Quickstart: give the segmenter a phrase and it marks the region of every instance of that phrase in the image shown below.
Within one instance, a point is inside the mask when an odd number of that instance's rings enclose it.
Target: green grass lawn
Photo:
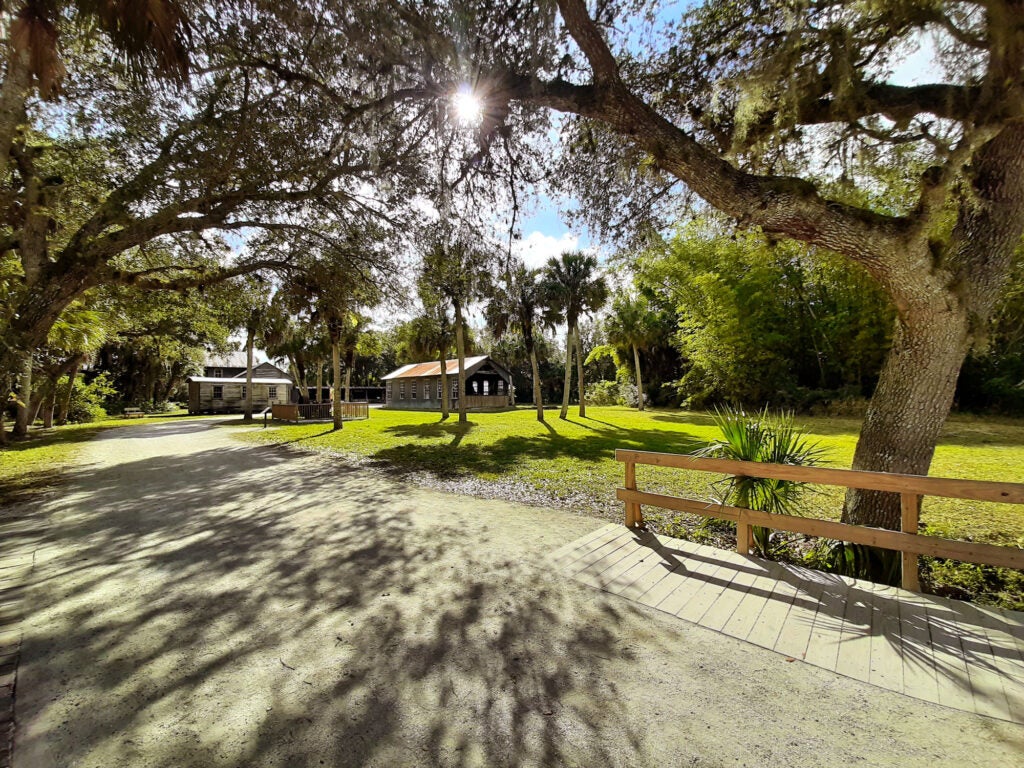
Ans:
[[[533,409],[471,414],[469,424],[459,425],[455,417],[441,424],[437,413],[372,410],[370,420],[348,422],[340,433],[321,423],[252,428],[240,437],[244,440],[287,444],[303,450],[343,453],[399,473],[411,473],[442,481],[475,481],[463,485],[472,492],[516,498],[515,488],[525,491],[527,500],[548,499],[551,504],[618,517],[622,510],[613,493],[623,482],[623,466],[613,460],[615,448],[687,453],[702,447],[718,435],[709,416],[693,412],[653,410],[641,413],[626,408],[592,407],[584,420],[571,409],[568,421],[557,419],[557,410],[549,410],[547,424],[537,423]],[[932,464],[931,475],[977,479],[1024,481],[1024,422],[1017,420],[952,416]],[[946,499],[926,499],[922,513],[923,533],[1024,547],[1024,507]],[[1024,576],[972,566],[939,562],[936,581],[962,584],[974,594],[988,590],[982,582],[995,578],[993,601],[1024,608]],[[700,472],[638,466],[638,486],[645,490],[704,499],[714,496],[721,477]],[[797,417],[827,450],[829,466],[849,467],[861,422],[856,419]],[[833,519],[839,518],[843,491],[835,488],[818,488],[807,495],[803,514]],[[662,531],[675,535],[700,536],[700,520],[690,516],[648,509],[646,517]]]

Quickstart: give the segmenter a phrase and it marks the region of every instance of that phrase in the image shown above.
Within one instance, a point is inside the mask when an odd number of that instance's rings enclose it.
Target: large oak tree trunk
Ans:
[[[956,381],[965,356],[976,338],[984,335],[1024,227],[1024,123],[1010,125],[976,152],[972,165],[971,190],[960,203],[957,223],[939,258],[932,257],[930,242],[915,265],[912,253],[903,254],[907,266],[904,279],[894,279],[886,286],[896,302],[898,314],[896,333],[862,428],[853,464],[853,468],[927,475],[936,445],[954,398]],[[895,494],[850,491],[847,496],[843,520],[859,524],[899,528],[899,501]]]
[[[18,437],[25,437],[28,433],[31,404],[32,386],[33,356],[31,352],[22,354],[18,391],[18,403],[13,434]]]
[[[954,309],[949,311],[910,314],[898,318],[894,340],[863,423],[853,462],[853,468],[912,474],[927,475],[936,444],[952,404],[959,371],[970,344],[967,313]],[[843,522],[898,530],[900,526],[900,500],[898,494],[851,489],[847,492]]]
[[[566,347],[566,353],[564,369],[565,371],[564,377],[563,400],[559,418],[562,419],[567,419],[571,386],[572,364],[573,349],[574,345],[573,339],[575,329],[570,324],[567,328]]]
[[[332,340],[332,370],[333,430],[339,430],[343,428],[343,420],[341,394],[341,352],[339,342]]]

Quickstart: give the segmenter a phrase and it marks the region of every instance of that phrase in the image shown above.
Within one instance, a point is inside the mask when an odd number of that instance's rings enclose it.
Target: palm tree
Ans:
[[[544,294],[543,286],[540,280],[541,270],[529,270],[521,264],[510,272],[508,282],[495,288],[486,309],[485,318],[495,337],[499,339],[511,330],[517,330],[521,335],[531,362],[533,382],[533,398],[538,421],[544,422],[544,416],[538,360],[536,352],[535,329],[540,321]]]
[[[644,396],[639,352],[648,348],[657,336],[656,316],[652,312],[646,299],[639,295],[621,294],[613,300],[611,313],[605,321],[605,333],[610,344],[617,349],[631,351],[634,363],[638,400],[638,410],[644,411]]]
[[[600,309],[607,299],[608,289],[604,277],[599,274],[596,256],[576,251],[563,253],[560,257],[550,257],[544,271],[544,293],[548,307],[548,319],[552,322],[557,318],[564,318],[567,327],[565,383],[560,419],[567,419],[573,350],[575,345],[578,368],[579,417],[585,417],[585,393],[584,364],[579,337],[578,322],[581,315]]]
[[[440,367],[441,387],[441,421],[445,421],[450,415],[449,387],[447,373],[447,360],[453,344],[452,324],[448,315],[448,301],[421,280],[420,295],[424,308],[424,313],[414,318],[404,325],[401,330],[401,343],[408,357],[414,360],[437,359]]]
[[[490,281],[490,269],[492,260],[488,252],[472,246],[466,235],[438,232],[434,236],[424,258],[422,281],[450,302],[453,309],[458,363],[459,423],[467,422],[465,390],[466,386],[465,369],[466,333],[465,311],[471,302],[487,294]]]

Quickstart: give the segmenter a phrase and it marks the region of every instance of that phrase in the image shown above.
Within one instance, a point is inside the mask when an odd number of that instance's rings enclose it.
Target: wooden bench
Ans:
[[[146,413],[140,408],[125,408],[123,411],[123,418],[145,417]]]

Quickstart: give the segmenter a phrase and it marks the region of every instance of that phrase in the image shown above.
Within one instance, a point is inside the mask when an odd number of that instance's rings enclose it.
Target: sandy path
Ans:
[[[544,566],[543,555],[606,521],[423,490],[333,466],[326,459],[233,442],[228,429],[183,421],[107,432],[89,446],[84,465],[72,475],[61,498],[47,504],[51,534],[38,555],[19,681],[15,768],[155,766],[347,766],[488,765],[671,766],[1010,765],[1024,762],[1024,728],[932,706],[872,688],[563,580]]]

